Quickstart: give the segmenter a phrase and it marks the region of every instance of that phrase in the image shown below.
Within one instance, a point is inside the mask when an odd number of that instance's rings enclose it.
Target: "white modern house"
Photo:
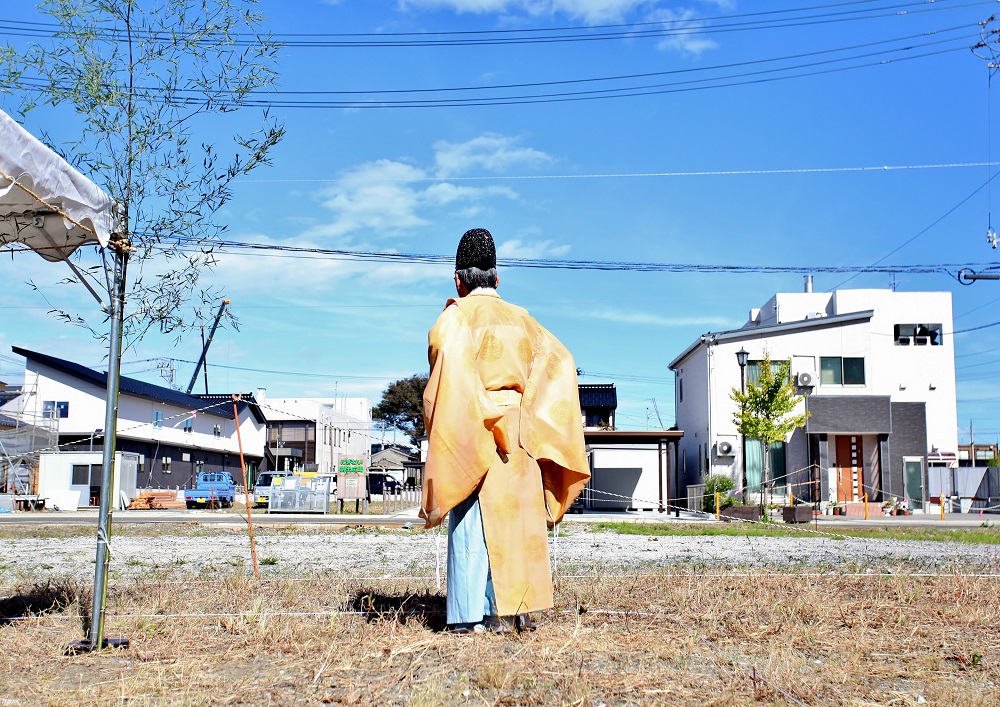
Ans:
[[[365,398],[267,398],[263,390],[258,390],[257,399],[267,422],[267,448],[269,467],[281,470],[326,473],[336,472],[342,458],[364,459],[367,465],[371,455],[372,431],[371,401]]]
[[[129,459],[121,467],[115,486],[127,495],[143,488],[175,489],[189,487],[200,471],[230,471],[238,485],[243,483],[240,450],[252,476],[265,454],[265,420],[252,396],[244,396],[235,405],[231,395],[195,396],[126,377],[121,377],[117,431],[117,452]],[[35,450],[41,457],[36,487],[55,494],[64,486],[79,492],[83,506],[99,495],[107,375],[76,363],[13,346],[13,352],[26,358],[24,383],[19,396],[3,404],[0,412],[23,425],[56,427],[57,448]]]
[[[796,430],[785,443],[772,446],[770,492],[815,501],[857,502],[867,497],[872,502],[906,498],[913,508],[926,508],[930,500],[927,466],[956,464],[958,445],[951,294],[946,292],[901,292],[867,289],[814,292],[808,277],[804,293],[777,293],[760,308],[751,310],[747,321],[740,329],[702,334],[668,365],[675,372],[677,424],[685,433],[679,444],[679,474],[686,486],[702,485],[709,474],[725,474],[752,493],[760,491],[764,449],[757,440],[741,440],[732,418],[736,407],[729,394],[757,376],[759,362],[768,351],[773,362],[787,361],[799,392],[807,395],[801,407],[811,414],[804,429]]]

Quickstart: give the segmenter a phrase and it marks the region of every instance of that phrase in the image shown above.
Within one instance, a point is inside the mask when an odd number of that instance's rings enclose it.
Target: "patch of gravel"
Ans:
[[[871,572],[908,570],[977,572],[997,567],[999,546],[941,542],[853,538],[839,539],[803,533],[802,537],[659,536],[626,535],[575,528],[549,543],[561,574],[630,573],[667,568],[689,571],[736,566],[751,569],[815,569]],[[287,577],[327,574],[357,578],[408,577],[435,577],[439,552],[443,576],[446,534],[372,530],[318,533],[307,530],[258,536],[257,553],[263,575]],[[120,578],[174,574],[189,576],[250,569],[249,539],[243,534],[221,532],[197,536],[177,534],[112,538],[112,574]],[[0,582],[50,577],[92,578],[96,543],[89,537],[0,539]]]

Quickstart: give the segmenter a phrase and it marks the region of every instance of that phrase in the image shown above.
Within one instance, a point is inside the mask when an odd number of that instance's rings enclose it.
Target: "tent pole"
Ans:
[[[104,640],[105,609],[107,593],[107,579],[110,559],[109,548],[111,525],[111,508],[114,485],[116,438],[120,376],[120,364],[123,328],[123,313],[126,289],[125,276],[128,247],[127,241],[119,241],[112,246],[115,252],[113,290],[111,301],[111,330],[110,335],[102,468],[102,479],[97,537],[97,547],[90,633],[90,650],[99,650],[112,642]]]

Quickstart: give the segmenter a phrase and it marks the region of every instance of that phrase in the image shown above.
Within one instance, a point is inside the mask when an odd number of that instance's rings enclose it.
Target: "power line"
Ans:
[[[604,260],[553,259],[535,258],[498,258],[498,263],[507,267],[576,270],[692,273],[707,272],[740,273],[785,273],[798,274],[821,273],[881,273],[949,274],[962,268],[979,268],[1000,267],[1000,263],[879,265],[860,266],[826,265],[767,265],[668,263]],[[316,258],[353,261],[440,264],[453,264],[454,255],[334,249],[314,247],[254,243],[234,241],[214,241],[212,246],[221,252],[227,251],[281,257]],[[185,239],[179,238],[160,246],[184,253],[186,246]]]
[[[940,216],[914,235],[886,254],[873,263],[872,266],[876,266],[883,262],[892,255],[899,251],[930,230],[961,207],[980,191],[988,185],[1000,174],[1000,170],[998,170],[983,183]],[[856,278],[860,272],[843,281],[829,290],[830,291],[838,289],[852,280]]]
[[[950,43],[977,40],[980,34],[976,33],[820,61],[699,79],[612,88],[476,98],[444,98],[367,101],[353,99],[340,101],[279,98],[283,96],[297,97],[324,96],[370,96],[491,91],[500,91],[574,85],[589,83],[613,83],[654,77],[704,73],[852,51],[927,37],[925,33],[843,47],[769,58],[701,67],[693,67],[665,71],[550,81],[515,83],[484,86],[326,91],[297,91],[275,90],[264,92],[252,91],[233,98],[232,94],[224,92],[213,94],[212,101],[244,106],[295,107],[345,107],[354,105],[376,107],[420,107],[439,104],[450,106],[485,101],[518,102],[534,98],[587,97],[612,97],[624,92],[644,92],[648,89],[706,84],[732,78],[751,77],[886,55]],[[203,104],[206,99],[203,91],[180,88],[161,89],[156,87],[142,86],[132,90],[138,95],[148,99],[158,96],[177,105]],[[10,87],[27,90],[47,88],[50,84],[43,77],[22,77]],[[965,25],[934,31],[935,35],[966,29],[973,25]],[[964,44],[950,51],[967,48],[972,45]]]
[[[860,1],[762,12],[604,25],[492,30],[377,33],[271,33],[263,36],[204,32],[141,32],[138,38],[150,41],[176,41],[198,36],[197,42],[225,43],[234,46],[256,46],[265,41],[285,48],[391,48],[442,47],[584,42],[681,36],[801,27],[902,17],[993,4],[987,0],[945,5],[946,0],[901,2],[882,6],[773,19],[781,14],[806,13],[819,10],[857,5],[875,0]],[[63,31],[62,26],[54,23],[35,23],[0,19],[0,34],[30,38],[49,38]],[[105,41],[126,42],[130,39],[123,29],[96,27],[87,28]],[[769,19],[744,21],[754,17],[765,17]]]
[[[751,176],[875,172],[911,170],[949,169],[998,166],[1000,162],[956,162],[910,165],[881,165],[834,167],[757,169],[731,170],[706,170],[630,173],[598,173],[576,174],[463,176],[437,176],[392,178],[386,177],[347,178],[343,177],[278,179],[239,179],[240,183],[326,183],[333,182],[366,183],[398,182],[405,183],[468,181],[491,181],[573,179],[650,178],[712,176]]]

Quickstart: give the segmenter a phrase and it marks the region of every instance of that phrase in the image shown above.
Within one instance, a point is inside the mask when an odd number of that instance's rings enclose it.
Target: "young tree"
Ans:
[[[418,446],[420,437],[426,434],[423,416],[423,394],[429,378],[425,373],[398,380],[390,384],[383,393],[382,399],[372,410],[372,418],[386,421],[409,434],[411,442],[414,446]]]
[[[268,161],[271,150],[283,136],[283,128],[264,113],[245,134],[233,136],[233,147],[221,150],[202,137],[220,117],[235,124],[233,113],[253,103],[253,94],[270,88],[275,80],[275,44],[261,32],[263,17],[252,8],[257,0],[44,0],[38,10],[54,19],[54,24],[30,28],[20,34],[35,37],[28,45],[0,45],[0,93],[19,99],[4,101],[23,117],[40,106],[76,120],[75,138],[55,141],[43,132],[47,142],[80,171],[103,187],[122,208],[121,241],[130,261],[129,305],[124,324],[124,342],[134,343],[153,327],[178,337],[197,322],[185,305],[216,303],[222,293],[200,288],[200,274],[215,263],[214,248],[227,228],[217,215],[231,197],[233,181]],[[82,275],[113,298],[110,257],[100,250],[98,263],[80,268]],[[108,334],[88,315],[57,310],[57,315],[102,337]]]
[[[773,365],[769,353],[765,351],[763,360],[759,362],[759,376],[756,382],[747,382],[745,394],[738,388],[733,388],[729,396],[738,406],[733,415],[733,420],[740,434],[761,442],[764,448],[764,465],[763,484],[770,478],[770,447],[777,442],[783,441],[796,429],[804,426],[811,413],[805,412],[793,415],[794,409],[805,396],[797,394],[796,387],[789,374],[791,364],[786,360]]]

